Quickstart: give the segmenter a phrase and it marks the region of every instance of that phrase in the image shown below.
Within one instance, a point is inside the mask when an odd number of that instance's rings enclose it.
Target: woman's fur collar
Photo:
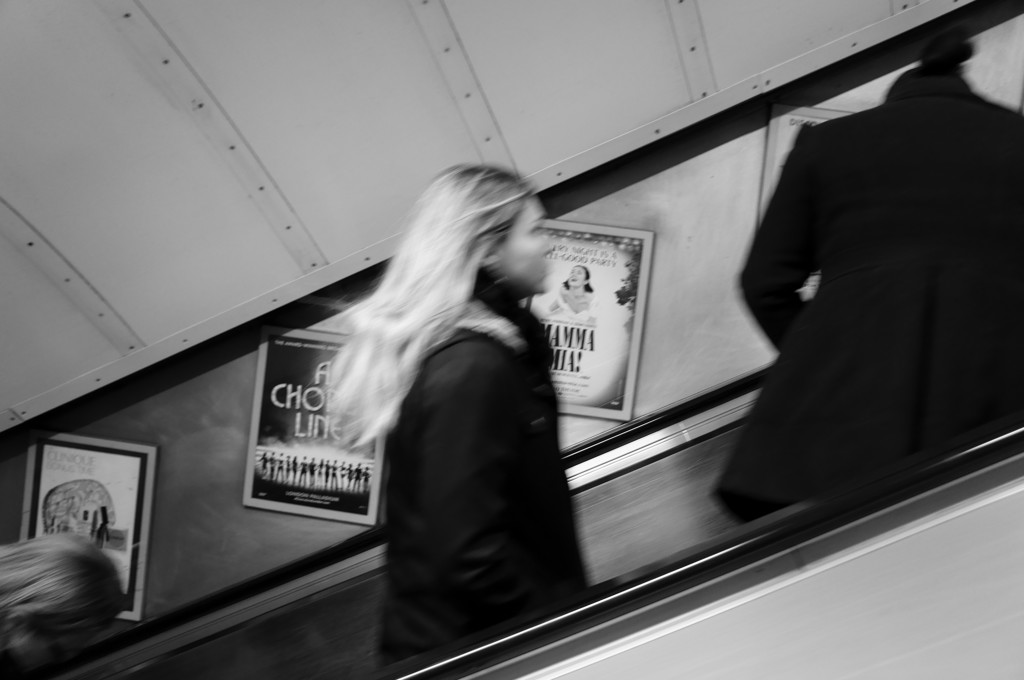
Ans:
[[[478,300],[472,300],[467,307],[467,312],[456,325],[456,329],[463,329],[486,335],[508,347],[516,354],[523,354],[527,349],[527,344],[518,327],[510,320],[494,312],[486,305]]]

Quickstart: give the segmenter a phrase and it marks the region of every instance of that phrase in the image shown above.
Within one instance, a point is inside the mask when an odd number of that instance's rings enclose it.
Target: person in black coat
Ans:
[[[719,484],[718,495],[738,516],[750,519],[795,502],[824,494],[991,420],[1024,408],[1024,197],[1024,118],[975,95],[961,76],[959,65],[973,54],[965,30],[945,32],[926,47],[920,66],[899,76],[880,107],[806,128],[798,135],[749,253],[740,281],[749,309],[779,353]],[[821,270],[821,282],[815,298],[805,303],[797,293],[810,273]]]
[[[487,166],[460,166],[443,173],[428,189],[414,211],[404,239],[374,294],[344,314],[342,322],[353,334],[332,365],[334,410],[353,446],[386,436],[387,590],[384,605],[381,644],[383,661],[392,662],[449,644],[520,615],[529,615],[585,588],[572,506],[559,448],[555,394],[549,377],[550,353],[540,322],[517,301],[544,290],[549,243],[540,230],[545,215],[531,189],[513,173]]]

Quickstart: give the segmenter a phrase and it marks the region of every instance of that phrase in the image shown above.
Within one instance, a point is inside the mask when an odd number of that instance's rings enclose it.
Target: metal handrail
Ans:
[[[405,661],[387,669],[381,677],[397,680],[426,680],[430,678],[456,677],[515,657],[668,597],[703,585],[723,575],[737,571],[901,503],[967,475],[1002,462],[1024,451],[1024,414],[1016,414],[981,428],[942,448],[922,452],[883,473],[822,499],[802,503],[740,528],[721,539],[680,553],[674,560],[637,577],[565,604],[561,610],[515,623],[515,629],[485,632],[474,642]]]

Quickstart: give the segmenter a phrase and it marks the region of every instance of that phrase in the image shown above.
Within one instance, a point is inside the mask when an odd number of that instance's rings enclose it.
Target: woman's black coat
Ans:
[[[784,504],[814,496],[1000,416],[1024,408],[1024,118],[975,96],[958,75],[922,76],[912,71],[898,79],[882,106],[801,131],[751,248],[740,282],[751,312],[780,351],[719,488],[732,494]],[[822,282],[814,300],[804,304],[796,292],[809,273],[821,269]]]
[[[6,650],[0,650],[0,680],[22,680],[27,677]]]
[[[548,351],[539,322],[508,301],[498,307],[515,318],[528,343],[527,351],[518,351],[488,334],[462,329],[429,355],[403,404],[398,424],[388,439],[386,449],[390,470],[387,490],[388,582],[383,625],[382,653],[389,662],[444,645],[523,613],[543,608],[585,587],[572,508],[558,441],[556,403],[548,372]]]

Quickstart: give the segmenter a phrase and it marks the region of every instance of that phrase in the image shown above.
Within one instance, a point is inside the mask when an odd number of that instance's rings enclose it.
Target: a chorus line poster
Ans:
[[[338,424],[328,410],[330,365],[343,342],[342,336],[318,331],[267,328],[263,329],[243,501],[246,506],[368,525],[376,523],[380,492],[381,446],[373,446],[363,450],[346,450],[339,445]]]
[[[531,298],[530,309],[542,322],[553,353],[551,372],[562,413],[622,420],[631,419],[637,367],[642,334],[653,239],[652,232],[549,220],[544,227],[552,244],[547,256],[550,262],[546,293]]]

